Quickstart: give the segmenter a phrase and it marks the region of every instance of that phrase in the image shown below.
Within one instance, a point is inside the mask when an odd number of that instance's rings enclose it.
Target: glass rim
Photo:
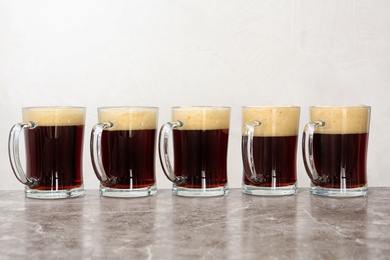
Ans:
[[[193,108],[202,109],[229,109],[230,111],[231,107],[227,106],[175,106],[170,108],[173,110],[180,109],[195,109]]]
[[[349,109],[347,108],[356,109],[371,109],[371,106],[363,105],[347,105],[343,106],[331,105],[316,105],[314,106],[309,106],[310,109],[317,109],[315,108],[322,109]]]
[[[66,109],[73,110],[86,110],[86,107],[76,106],[32,106],[30,107],[22,107],[22,110],[36,110],[45,109],[45,110],[49,109],[53,109],[53,110],[57,109],[61,109],[68,110]]]
[[[265,105],[263,106],[241,106],[241,109],[249,108],[258,109],[270,109],[270,108],[274,109],[281,108],[293,108],[298,109],[302,108],[300,106],[290,105],[274,105],[276,106],[270,105]]]
[[[132,109],[137,110],[158,110],[159,108],[160,107],[148,106],[107,106],[105,107],[98,107],[97,109],[98,111],[103,110],[109,110],[113,109],[120,110],[128,110]]]

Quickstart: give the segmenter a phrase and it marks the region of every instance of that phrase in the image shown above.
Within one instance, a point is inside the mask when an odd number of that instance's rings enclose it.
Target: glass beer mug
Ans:
[[[242,158],[244,171],[243,178],[242,191],[247,194],[258,195],[288,195],[297,193],[297,178],[296,161],[300,108],[293,106],[282,106],[278,107],[242,107],[242,123],[243,127],[242,134]]]
[[[306,125],[303,135],[302,149],[304,162],[307,173],[311,180],[311,192],[316,195],[342,197],[363,196],[367,194],[367,155],[370,113],[371,108],[367,106],[348,106],[344,107],[328,106],[311,106],[310,113],[311,122]]]
[[[82,107],[27,107],[22,109],[23,118],[23,122],[14,125],[10,131],[9,140],[9,155],[11,166],[16,177],[19,181],[25,185],[25,191],[26,197],[33,198],[48,199],[67,198],[80,196],[84,193],[82,165],[83,149],[83,141],[86,109]],[[19,145],[20,133],[24,130],[25,137],[26,159],[26,173],[21,164],[19,153]]]
[[[173,182],[173,194],[181,196],[220,196],[228,193],[227,167],[227,160],[228,142],[230,119],[230,108],[226,107],[174,107],[172,110],[172,121],[165,124],[161,128],[159,136],[159,151],[160,161],[164,172],[168,179]],[[173,157],[174,165],[172,167],[168,143],[170,134],[173,134]]]
[[[107,107],[103,108],[98,108],[98,115],[99,123],[95,125],[91,133],[91,139],[90,148],[93,167],[97,177],[100,181],[100,192],[102,196],[111,197],[138,197],[151,196],[156,194],[157,190],[155,174],[155,150],[156,132],[158,116],[158,108],[152,107]]]

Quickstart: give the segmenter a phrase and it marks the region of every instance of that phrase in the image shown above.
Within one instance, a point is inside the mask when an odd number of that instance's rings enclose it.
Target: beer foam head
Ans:
[[[362,106],[335,107],[337,106],[310,107],[310,113],[311,121],[321,121],[325,122],[325,125],[321,127],[317,127],[315,131],[316,133],[333,134],[349,134],[364,133],[368,133],[369,129],[370,107],[361,105]]]
[[[243,125],[253,122],[260,122],[261,125],[254,128],[254,136],[296,136],[298,133],[299,122],[300,108],[292,106],[288,106],[284,107],[242,107],[242,121]],[[246,127],[243,127],[242,135],[247,135],[247,131]]]
[[[105,108],[98,108],[98,114],[99,122],[112,122],[113,126],[105,130],[137,130],[156,129],[157,125],[158,112],[158,108],[150,107],[109,107]]]
[[[84,125],[85,121],[85,113],[86,109],[82,107],[30,107],[26,108],[23,108],[23,121],[31,121],[35,122],[39,126],[67,126]]]
[[[177,107],[172,109],[172,121],[181,121],[183,124],[183,126],[177,129],[186,130],[208,130],[225,129],[229,129],[230,123],[230,108],[226,107]]]

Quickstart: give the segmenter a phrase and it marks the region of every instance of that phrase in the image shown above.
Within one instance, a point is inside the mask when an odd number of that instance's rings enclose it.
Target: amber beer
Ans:
[[[243,127],[242,145],[243,163],[243,192],[248,194],[261,195],[286,195],[296,193],[297,187],[297,180],[296,163],[298,132],[299,117],[300,107],[245,107],[242,109]],[[253,125],[253,141],[252,148],[254,165],[251,167],[248,155],[248,129],[246,125]],[[250,179],[255,175],[257,179]],[[251,172],[251,168],[256,172]]]
[[[156,194],[155,161],[155,145],[158,109],[149,107],[110,107],[108,108],[100,108],[98,111],[99,122],[110,122],[112,125],[104,129],[101,136],[101,158],[105,174],[107,175],[108,181],[101,181],[101,191],[103,196],[122,197],[126,197],[147,196]]]
[[[370,108],[365,106],[352,106],[350,107],[311,107],[311,118],[312,122],[322,122],[314,129],[312,153],[315,175],[312,179],[312,191],[314,194],[328,196],[357,196],[366,194],[367,186],[367,154],[369,127]]]

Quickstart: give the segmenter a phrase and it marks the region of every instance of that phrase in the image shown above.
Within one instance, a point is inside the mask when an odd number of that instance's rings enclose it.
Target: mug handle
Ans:
[[[176,176],[172,167],[171,161],[169,155],[169,147],[168,145],[169,141],[169,137],[171,133],[174,128],[182,127],[183,126],[183,122],[179,121],[175,122],[169,122],[163,125],[160,130],[159,135],[159,156],[161,165],[164,173],[168,179],[172,182],[176,184],[180,184],[185,183],[186,180],[185,177],[180,176]]]
[[[244,129],[246,130],[247,134],[247,140],[242,139],[242,158],[244,170],[244,172],[246,176],[249,181],[255,184],[258,184],[264,182],[265,180],[264,176],[261,173],[257,174],[256,172],[253,153],[253,139],[255,127],[260,127],[262,122],[258,121],[254,121],[244,125]]]
[[[307,173],[309,177],[312,181],[319,182],[324,182],[324,178],[320,177],[315,167],[314,159],[313,154],[313,138],[314,132],[317,127],[321,127],[325,126],[325,122],[323,121],[317,121],[315,122],[311,122],[305,125],[305,126],[302,139],[302,152],[304,164]]]
[[[36,127],[36,123],[31,121],[23,122],[15,124],[11,129],[9,134],[8,147],[8,151],[10,163],[13,171],[16,177],[21,183],[30,187],[34,187],[39,185],[39,180],[35,178],[28,178],[24,171],[20,161],[19,148],[20,134],[25,128],[29,129],[33,129]]]
[[[99,123],[94,126],[91,132],[90,145],[90,151],[92,162],[93,168],[98,179],[103,183],[110,185],[112,185],[116,183],[116,178],[109,178],[106,173],[104,169],[102,158],[101,149],[101,139],[103,130],[109,128],[113,127],[114,124],[111,122],[102,122],[104,123]]]

